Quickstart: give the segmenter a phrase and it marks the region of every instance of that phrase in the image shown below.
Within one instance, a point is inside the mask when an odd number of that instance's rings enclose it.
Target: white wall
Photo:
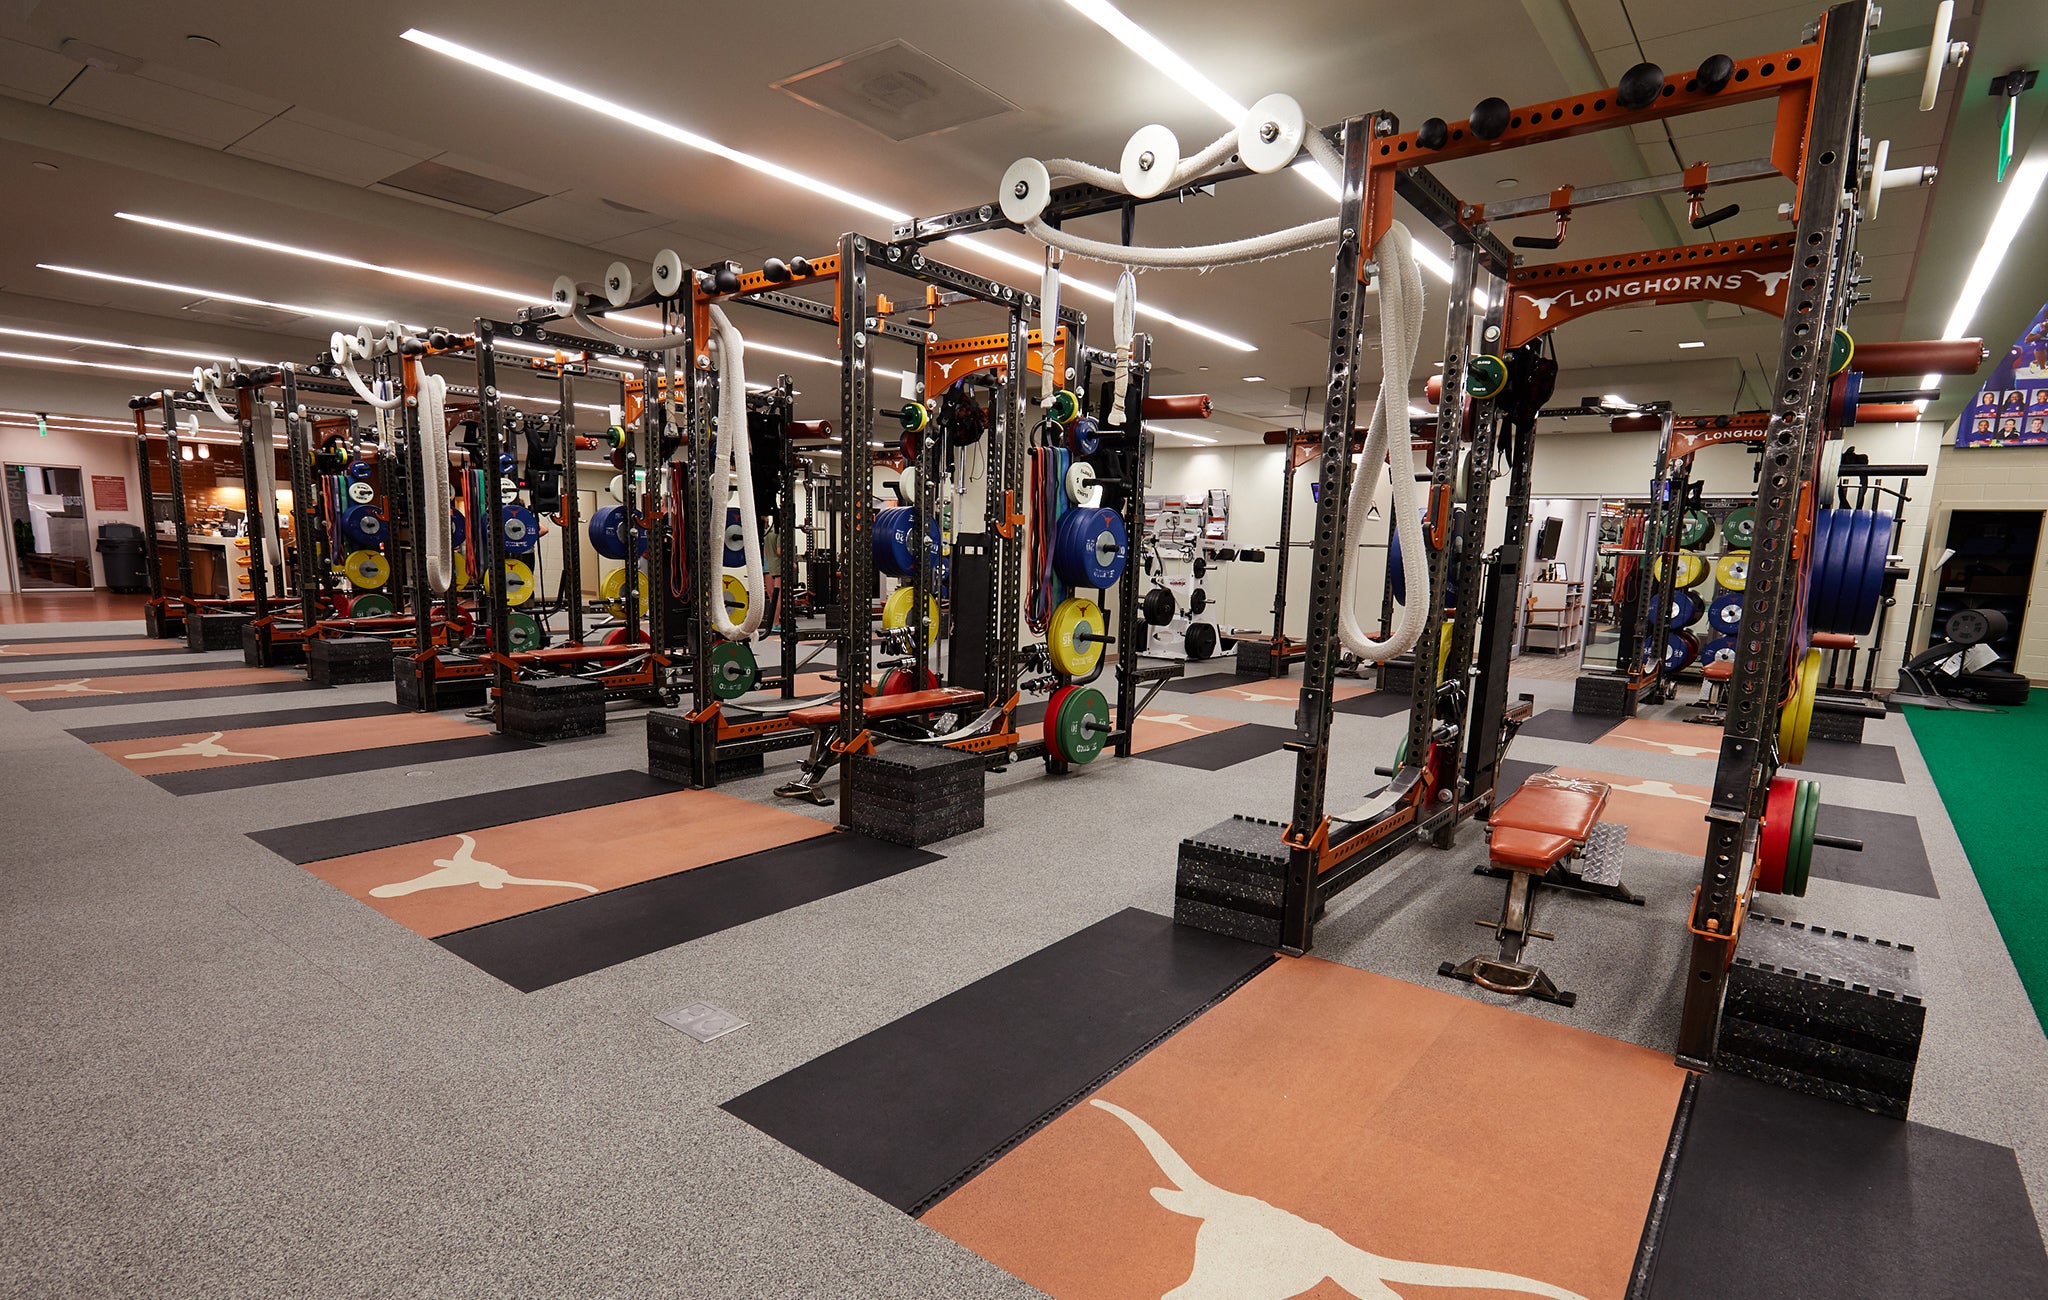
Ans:
[[[132,435],[99,436],[53,430],[45,437],[28,430],[0,426],[0,461],[11,464],[75,467],[81,471],[89,551],[102,523],[116,522],[141,524],[140,493],[148,488],[137,484]],[[92,484],[93,475],[118,476],[126,483],[128,508],[123,511],[102,511],[95,506]],[[18,572],[12,562],[12,535],[0,543],[0,548],[11,562],[0,567],[0,591],[18,591]],[[103,559],[93,550],[94,584],[102,587],[105,582]]]

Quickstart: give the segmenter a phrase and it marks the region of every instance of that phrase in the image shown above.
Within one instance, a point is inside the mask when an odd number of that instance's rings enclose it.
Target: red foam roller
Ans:
[[[1849,364],[1867,377],[1905,377],[1929,374],[1948,375],[1968,375],[1976,373],[1987,356],[1981,339],[1972,338],[1956,340],[1904,341],[1884,343],[1858,343]],[[1859,412],[1859,422],[1870,417]]]
[[[1142,410],[1143,417],[1157,419],[1208,419],[1213,411],[1213,402],[1208,394],[1190,394],[1186,395],[1163,395],[1146,397]]]

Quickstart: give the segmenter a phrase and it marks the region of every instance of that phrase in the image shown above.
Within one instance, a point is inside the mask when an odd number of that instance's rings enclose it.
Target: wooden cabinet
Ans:
[[[1583,644],[1585,622],[1585,595],[1583,582],[1542,581],[1530,584],[1523,638],[1523,649],[1560,654],[1576,650]]]

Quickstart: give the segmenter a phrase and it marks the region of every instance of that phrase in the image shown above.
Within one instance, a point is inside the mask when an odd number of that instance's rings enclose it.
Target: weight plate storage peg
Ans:
[[[1740,549],[1749,549],[1754,531],[1754,507],[1744,506],[1731,511],[1723,521],[1722,532],[1724,540],[1729,546]]]
[[[1123,572],[1128,548],[1128,539],[1121,515],[1104,507],[1070,509],[1059,521],[1055,534],[1054,569],[1060,580],[1070,587],[1110,588],[1117,582]]]
[[[1709,608],[1709,622],[1715,631],[1732,637],[1740,631],[1743,608],[1743,597],[1737,593],[1726,593],[1715,598]]]
[[[351,603],[350,617],[365,618],[387,616],[395,614],[395,603],[388,597],[378,592],[370,592],[359,596]]]
[[[723,701],[730,701],[754,689],[758,676],[758,667],[750,646],[743,642],[717,641],[712,645],[710,683],[714,696]]]
[[[915,604],[915,592],[913,586],[905,585],[894,589],[884,603],[881,623],[885,631],[896,632],[906,631],[910,625]],[[940,602],[935,595],[928,595],[923,644],[928,648],[934,644],[939,634],[941,618]]]
[[[1109,708],[1103,693],[1091,686],[1067,686],[1056,690],[1048,703],[1044,729],[1049,749],[1058,760],[1080,765],[1092,762],[1104,748],[1111,728]]]
[[[391,572],[390,563],[381,553],[369,550],[357,550],[349,554],[344,565],[344,572],[348,581],[357,589],[369,589],[382,587],[389,579]]]
[[[519,555],[531,552],[538,543],[539,535],[538,520],[531,510],[523,505],[513,504],[503,507],[503,533],[505,550],[510,554]]]
[[[1731,551],[1720,557],[1715,565],[1715,578],[1718,585],[1724,592],[1743,592],[1746,588],[1749,551]]]
[[[1104,647],[1102,638],[1106,635],[1106,621],[1101,607],[1091,600],[1081,597],[1068,597],[1055,608],[1048,627],[1048,646],[1054,670],[1065,677],[1086,677],[1100,665]]]

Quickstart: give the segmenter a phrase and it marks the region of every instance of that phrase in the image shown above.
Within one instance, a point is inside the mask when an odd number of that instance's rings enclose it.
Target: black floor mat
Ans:
[[[189,690],[172,690],[126,694],[89,694],[9,701],[26,710],[42,711],[155,704],[190,700],[223,698],[325,689],[305,681],[279,681],[227,685]]]
[[[229,731],[399,714],[406,711],[390,701],[266,711],[255,711],[207,717],[187,717],[145,722],[69,728],[67,734],[88,744]]]
[[[1242,724],[1225,730],[1213,732],[1145,751],[1135,756],[1143,759],[1208,771],[1216,771],[1280,750],[1281,746],[1295,737],[1292,729],[1258,724]]]
[[[1553,770],[1554,765],[1532,763],[1510,758],[1501,760],[1496,776],[1496,797],[1494,806],[1498,806],[1518,790],[1529,777]]]
[[[1339,701],[1334,706],[1334,712],[1359,716],[1384,717],[1407,713],[1412,702],[1411,696],[1405,692],[1374,691],[1367,694]]]
[[[622,770],[536,785],[511,788],[253,832],[248,837],[292,863],[303,864],[496,826],[673,792],[680,788],[636,770]]]
[[[145,655],[171,662],[177,662],[177,656],[165,651],[156,651],[138,648],[131,650],[107,650],[37,655],[9,654],[0,657],[0,665],[15,664],[30,666],[46,666],[59,663],[80,662]]]
[[[541,989],[886,878],[942,859],[939,854],[836,832],[571,901],[438,938],[443,947],[525,993]]]
[[[1701,1077],[1655,1250],[1647,1300],[1759,1300],[1764,1296],[1812,1300],[1986,1300],[2048,1297],[2048,1257],[2012,1150],[1911,1122],[1904,1123],[1733,1075],[1717,1073]]]
[[[78,678],[86,681],[133,676],[217,671],[226,668],[239,668],[247,666],[239,656],[207,659],[186,659],[178,657],[159,656],[169,661],[80,672]],[[53,676],[47,665],[39,667],[30,664],[30,671],[14,673],[3,671],[6,664],[29,661],[10,658],[0,659],[0,681],[41,680]]]
[[[472,737],[459,737],[219,767],[193,769],[152,775],[146,778],[174,795],[184,796],[286,783],[403,766],[429,764],[538,748],[537,743],[484,732]]]
[[[1232,671],[1195,673],[1168,681],[1163,685],[1163,690],[1188,694],[1200,693],[1232,686],[1247,686],[1274,680],[1264,676],[1236,674]]]
[[[730,1113],[900,1209],[921,1212],[1273,958],[1268,948],[1175,925],[1166,917],[1128,908],[725,1103]]]
[[[1892,746],[1868,743],[1856,744],[1810,739],[1801,763],[1787,768],[1788,772],[1807,772],[1851,777],[1882,782],[1903,783],[1904,778],[1897,752]]]
[[[1560,709],[1548,709],[1538,713],[1520,728],[1518,735],[1538,738],[1590,744],[1598,740],[1619,725],[1625,719],[1603,715],[1583,715]]]
[[[1861,840],[1866,845],[1862,853],[1815,845],[1810,870],[1812,876],[1930,898],[1939,898],[1917,819],[1913,816],[1823,803],[1817,818],[1818,832]]]

